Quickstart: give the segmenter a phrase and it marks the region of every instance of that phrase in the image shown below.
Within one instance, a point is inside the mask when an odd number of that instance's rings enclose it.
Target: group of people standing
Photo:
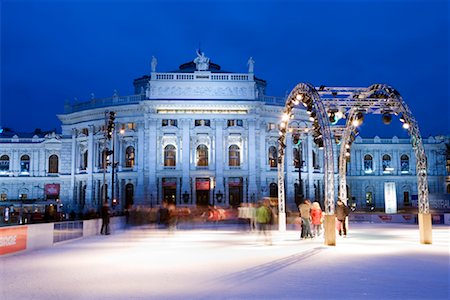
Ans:
[[[301,232],[300,239],[304,239],[317,237],[322,234],[322,226],[324,218],[323,212],[320,206],[319,202],[315,202],[311,203],[310,199],[305,199],[299,206],[299,211],[301,226]],[[336,222],[336,228],[340,236],[346,237],[347,233],[346,222],[346,218],[349,213],[349,209],[341,200],[337,200],[337,205],[335,210]]]

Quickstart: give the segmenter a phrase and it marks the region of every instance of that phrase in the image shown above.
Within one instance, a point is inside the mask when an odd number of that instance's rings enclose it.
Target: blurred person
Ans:
[[[299,210],[300,215],[302,222],[301,230],[301,234],[300,239],[312,238],[310,223],[311,216],[310,215],[311,207],[311,203],[309,199],[305,199],[301,205],[300,203]]]
[[[250,230],[252,231],[256,231],[257,227],[256,216],[256,208],[254,203],[250,203],[248,207],[248,213],[250,226]]]
[[[174,203],[170,203],[168,206],[168,210],[169,214],[168,213],[169,218],[168,221],[169,231],[173,231],[177,229],[176,228],[178,220],[178,214],[177,209]]]
[[[165,199],[162,203],[162,206],[158,209],[157,220],[160,228],[168,228],[169,224],[169,215],[168,204],[166,200]]]
[[[337,222],[336,226],[339,234],[341,237],[343,233],[344,238],[345,237],[347,236],[346,219],[349,213],[349,210],[347,206],[339,199],[337,201],[337,205],[335,211],[336,218]]]
[[[256,220],[258,224],[260,234],[263,233],[265,238],[265,241],[270,244],[271,244],[271,237],[269,232],[268,231],[271,221],[271,211],[269,206],[269,202],[270,201],[266,200],[256,209]]]
[[[321,208],[319,202],[313,202],[312,205],[310,215],[311,213],[311,220],[313,237],[316,237],[321,235],[322,224],[323,220],[323,213]]]
[[[109,226],[110,220],[111,211],[108,202],[104,202],[102,207],[101,209],[102,223],[101,230],[101,234],[109,235],[110,234],[110,230]]]

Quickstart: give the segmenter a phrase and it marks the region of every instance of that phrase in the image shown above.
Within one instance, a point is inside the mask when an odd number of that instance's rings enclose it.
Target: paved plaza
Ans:
[[[271,234],[271,241],[255,233],[244,231],[237,224],[190,226],[181,224],[175,233],[156,229],[150,226],[134,227],[106,236],[96,236],[62,243],[50,248],[0,257],[0,298],[4,300],[13,299],[449,299],[450,279],[449,275],[450,263],[450,227],[441,225],[433,227],[433,245],[423,245],[419,243],[418,225],[357,223],[350,225],[349,235],[346,239],[338,237],[336,247],[324,246],[322,237],[311,240],[299,240],[299,232],[294,227],[283,233],[274,230]]]

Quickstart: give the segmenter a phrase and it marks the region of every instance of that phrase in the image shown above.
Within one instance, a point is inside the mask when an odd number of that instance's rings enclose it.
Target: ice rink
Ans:
[[[239,230],[238,225],[202,226],[192,229],[182,226],[176,231],[171,233],[149,227],[134,227],[106,236],[98,236],[61,243],[46,249],[0,257],[0,298],[4,300],[11,299],[450,299],[450,226],[433,225],[433,245],[420,245],[418,225],[390,224],[351,223],[347,239],[337,236],[337,245],[333,247],[323,245],[323,239],[299,240],[299,231],[292,229],[282,233],[273,230],[270,241],[255,233]]]

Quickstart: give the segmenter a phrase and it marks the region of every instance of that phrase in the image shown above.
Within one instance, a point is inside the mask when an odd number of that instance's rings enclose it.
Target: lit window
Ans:
[[[171,145],[167,145],[164,149],[164,166],[167,167],[175,167],[176,165],[176,150],[175,146]]]
[[[7,194],[5,193],[1,193],[0,196],[0,201],[6,201],[7,199]]]
[[[230,127],[234,126],[238,126],[242,127],[243,125],[243,120],[239,119],[235,119],[237,120],[228,120],[227,122],[227,126]]]
[[[275,130],[277,128],[275,123],[268,123],[267,126],[267,131]]]
[[[196,125],[194,126],[208,126],[209,128],[210,124],[210,120],[202,119],[198,119],[200,120],[195,120],[194,124]]]
[[[135,164],[135,150],[133,146],[129,146],[126,148],[125,155],[125,167],[128,168],[133,168]]]
[[[389,173],[394,170],[393,169],[391,166],[391,157],[389,155],[385,154],[382,158],[382,165],[383,173]]]
[[[88,161],[88,152],[87,150],[85,151],[81,154],[80,166],[80,170],[86,170]]]
[[[172,126],[177,127],[177,120],[175,119],[163,119],[162,122],[162,126],[164,127],[168,126]]]
[[[59,164],[59,160],[57,155],[51,155],[48,160],[48,173],[54,174],[58,173]]]
[[[23,173],[29,173],[30,169],[30,157],[27,155],[23,155],[20,160],[20,172]]]
[[[368,154],[364,156],[364,172],[368,174],[373,172],[373,159],[371,155]]]
[[[197,147],[196,155],[197,161],[197,166],[204,167],[204,166],[208,166],[208,148],[206,145],[202,144]]]
[[[9,156],[7,155],[2,155],[0,158],[0,173],[5,173],[9,171],[9,163],[10,165]]]
[[[229,148],[229,166],[236,167],[240,166],[240,148],[236,145],[231,145]]]
[[[269,165],[271,168],[276,168],[277,166],[277,150],[275,146],[270,146],[272,147],[269,147],[268,155],[268,159]]]
[[[409,157],[406,155],[402,155],[400,159],[401,173],[409,173]]]

